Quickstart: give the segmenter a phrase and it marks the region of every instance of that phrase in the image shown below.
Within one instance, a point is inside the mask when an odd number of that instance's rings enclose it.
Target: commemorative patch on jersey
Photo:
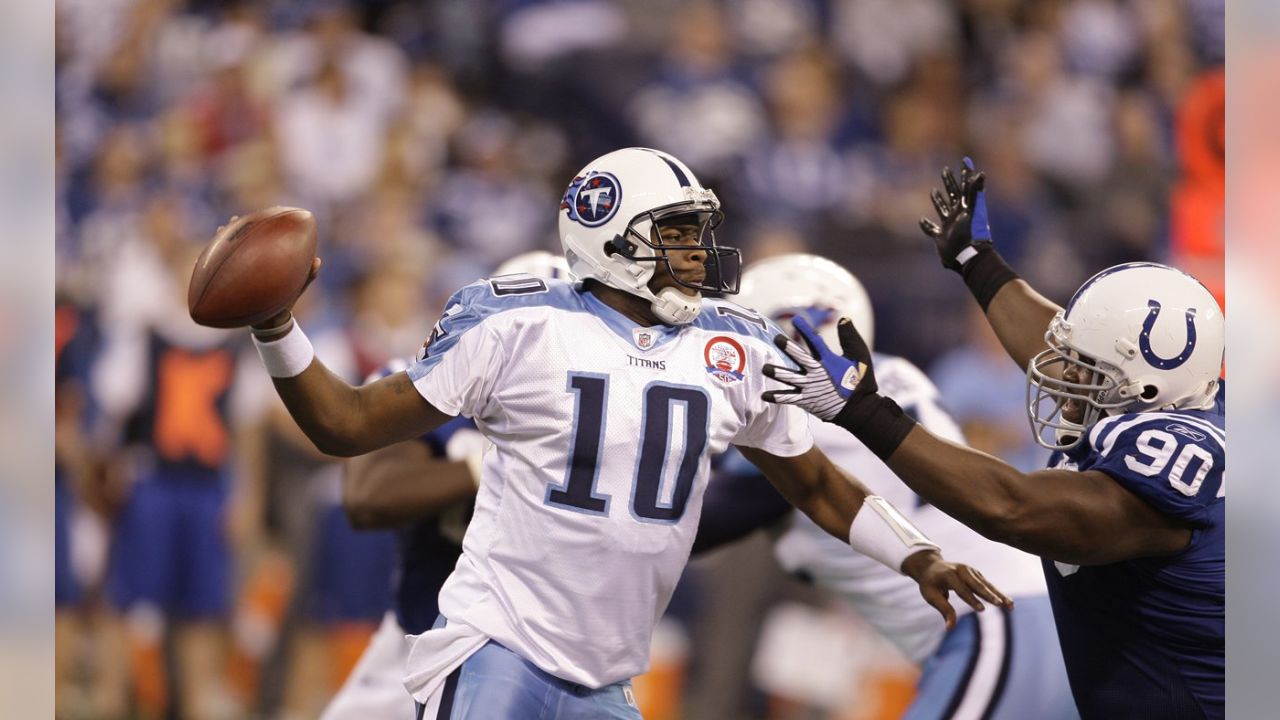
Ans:
[[[612,219],[621,203],[621,184],[615,176],[606,172],[593,172],[585,176],[575,177],[562,198],[561,210],[566,211],[570,219],[588,227],[597,227],[603,225]]]
[[[709,340],[704,349],[704,358],[706,365],[706,371],[716,379],[727,384],[740,381],[744,378],[744,374],[746,362],[746,353],[739,342],[729,336],[716,336]]]

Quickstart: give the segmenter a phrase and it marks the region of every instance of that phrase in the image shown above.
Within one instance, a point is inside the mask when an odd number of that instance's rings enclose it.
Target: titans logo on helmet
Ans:
[[[620,204],[621,196],[621,185],[615,176],[606,172],[593,172],[587,175],[575,177],[562,198],[561,209],[567,211],[571,219],[588,227],[597,227],[606,223],[614,216]]]

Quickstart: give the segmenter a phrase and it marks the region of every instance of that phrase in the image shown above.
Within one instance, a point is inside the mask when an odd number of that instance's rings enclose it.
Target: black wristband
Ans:
[[[989,244],[977,251],[976,255],[963,265],[961,273],[967,286],[985,313],[994,295],[1006,284],[1020,277]]]
[[[874,393],[854,396],[831,422],[849,431],[882,460],[887,460],[916,425],[916,421],[903,411],[893,399]]]

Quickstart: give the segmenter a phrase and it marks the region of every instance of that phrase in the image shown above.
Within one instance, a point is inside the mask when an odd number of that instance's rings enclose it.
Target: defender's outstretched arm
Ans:
[[[923,217],[920,226],[934,241],[943,266],[960,274],[985,313],[990,324],[1008,354],[1021,369],[1025,369],[1032,357],[1044,349],[1044,335],[1051,321],[1061,308],[1037,292],[1011,269],[994,249],[988,221],[984,195],[985,175],[975,169],[970,159],[965,157],[960,178],[956,179],[949,167],[941,171],[945,194],[934,189],[931,198],[939,217],[939,223]]]

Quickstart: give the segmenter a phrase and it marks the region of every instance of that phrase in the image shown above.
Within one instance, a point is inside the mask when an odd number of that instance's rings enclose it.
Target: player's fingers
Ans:
[[[955,591],[957,596],[977,612],[981,612],[985,610],[985,606],[975,593],[975,589],[967,580],[963,573],[957,572],[952,576],[954,578],[950,584],[951,589]]]
[[[762,372],[766,377],[795,386],[798,380],[802,378],[803,374],[789,367],[770,364],[763,365]]]
[[[822,342],[813,328],[803,316],[796,316],[792,321],[793,326],[803,341],[810,355],[816,358],[822,356]]]
[[[974,171],[969,173],[964,183],[964,190],[963,201],[965,209],[971,209],[975,207],[978,193],[981,192],[985,184],[985,175],[980,171]]]
[[[959,183],[948,165],[942,172],[942,178],[945,189],[947,193],[953,200],[961,198],[961,189]]]
[[[1013,600],[997,588],[977,570],[969,566],[962,566],[971,580],[971,585],[979,596],[991,603],[1009,609],[1013,608]]]
[[[947,200],[938,190],[934,189],[931,193],[930,197],[935,208],[942,220],[946,220],[950,218],[951,214],[951,207]]]
[[[925,234],[935,238],[940,236],[942,231],[940,226],[929,219],[922,217],[919,223],[921,228]]]
[[[846,317],[841,317],[837,325],[837,332],[844,357],[855,361],[863,365],[870,365],[871,354],[865,340],[860,334],[850,319]]]
[[[954,628],[956,617],[955,611],[947,599],[946,594],[934,588],[930,587],[921,589],[921,593],[926,602],[936,609],[942,616],[946,624],[948,630]]]
[[[308,277],[302,289],[304,292],[315,280],[318,276],[322,263],[321,258],[317,257],[312,260],[311,267],[308,274]]]

